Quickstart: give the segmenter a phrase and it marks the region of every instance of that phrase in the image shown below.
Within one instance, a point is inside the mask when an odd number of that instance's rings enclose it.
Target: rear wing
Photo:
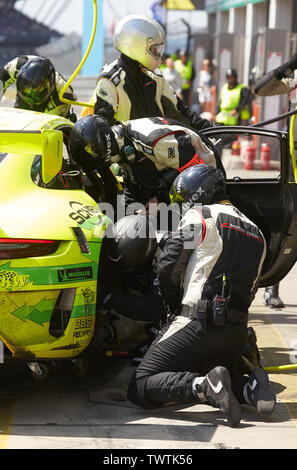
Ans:
[[[38,131],[30,131],[0,130],[0,152],[31,155],[41,155],[42,159],[42,178],[45,184],[50,181],[58,174],[62,167],[63,155],[63,132],[56,130],[43,129]]]

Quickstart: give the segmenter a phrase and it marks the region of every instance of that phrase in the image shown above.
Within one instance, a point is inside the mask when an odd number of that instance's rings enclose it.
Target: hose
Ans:
[[[274,366],[268,367],[264,367],[262,368],[268,372],[274,372],[281,371],[292,370],[297,369],[297,364],[290,364],[286,365]]]
[[[92,47],[96,32],[97,20],[97,0],[93,0],[93,22],[92,31],[88,47],[80,63],[62,89],[59,94],[59,98],[62,102],[73,105],[83,106],[94,107],[94,104],[81,102],[77,101],[68,100],[65,98],[63,96],[66,90],[70,85],[80,71],[86,60],[89,54]]]

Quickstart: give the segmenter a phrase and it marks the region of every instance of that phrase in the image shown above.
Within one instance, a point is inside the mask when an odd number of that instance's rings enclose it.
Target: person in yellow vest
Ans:
[[[216,117],[216,122],[225,125],[248,125],[251,117],[251,91],[243,84],[237,82],[237,71],[232,68],[228,68],[226,72],[226,78],[227,82],[224,84],[220,92],[217,112]]]
[[[186,105],[190,105],[190,95],[192,83],[195,77],[195,72],[192,60],[190,59],[185,51],[180,51],[179,57],[174,64],[176,69],[182,78],[182,100]]]

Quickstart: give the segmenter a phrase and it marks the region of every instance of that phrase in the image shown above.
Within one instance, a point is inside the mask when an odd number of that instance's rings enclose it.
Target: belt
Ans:
[[[244,312],[236,309],[227,309],[225,319],[225,323],[230,324],[236,324],[247,325],[248,319],[248,312]],[[197,320],[197,306],[195,305],[189,306],[191,305],[182,305],[179,315],[189,318],[193,320]],[[207,324],[213,324],[212,305],[212,301],[204,301],[207,302],[206,308],[207,320]]]

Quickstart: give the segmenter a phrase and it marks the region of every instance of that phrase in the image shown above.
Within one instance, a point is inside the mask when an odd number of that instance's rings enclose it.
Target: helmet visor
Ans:
[[[40,83],[36,86],[32,86],[29,82],[23,85],[22,89],[17,89],[19,94],[24,101],[32,105],[38,105],[44,102],[49,96],[51,92],[51,85],[50,80],[47,79]]]
[[[160,60],[161,60],[164,54],[165,48],[165,44],[163,43],[161,44],[155,44],[150,46],[149,51],[153,56]]]

